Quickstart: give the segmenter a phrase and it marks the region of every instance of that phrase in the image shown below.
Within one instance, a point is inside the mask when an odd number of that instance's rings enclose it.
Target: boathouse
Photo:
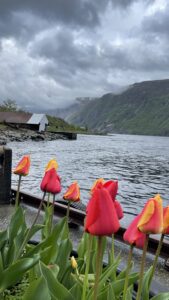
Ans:
[[[45,131],[48,124],[48,120],[45,114],[38,114],[32,113],[34,114],[23,112],[0,112],[0,123],[2,124],[6,124],[16,128],[26,128],[40,132]]]

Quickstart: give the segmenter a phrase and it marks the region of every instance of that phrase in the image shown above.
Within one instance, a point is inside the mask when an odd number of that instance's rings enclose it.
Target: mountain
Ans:
[[[106,94],[101,97],[88,102],[80,106],[79,110],[70,115],[68,119],[69,122],[82,126],[86,126],[91,130],[101,132],[118,133],[135,134],[158,135],[165,135],[169,136],[169,78],[164,80],[148,81],[134,84],[120,94],[116,95],[110,93]]]

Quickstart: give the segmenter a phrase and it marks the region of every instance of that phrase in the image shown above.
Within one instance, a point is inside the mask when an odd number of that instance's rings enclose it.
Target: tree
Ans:
[[[4,100],[2,104],[1,106],[0,104],[0,111],[12,111],[14,112],[18,110],[18,108],[16,102],[16,101],[9,99],[5,100]]]

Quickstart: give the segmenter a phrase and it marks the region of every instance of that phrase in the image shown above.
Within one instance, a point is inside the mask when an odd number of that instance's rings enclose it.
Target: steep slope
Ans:
[[[100,98],[87,103],[77,114],[68,119],[70,122],[83,126],[87,126],[91,129],[103,132],[122,133],[141,134],[164,135],[169,135],[169,79],[164,80],[150,81],[137,83],[129,87],[129,89],[119,95],[106,94]]]

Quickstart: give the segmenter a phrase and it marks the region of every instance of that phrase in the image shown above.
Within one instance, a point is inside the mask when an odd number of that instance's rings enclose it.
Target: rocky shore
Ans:
[[[67,139],[66,136],[65,136],[61,134],[48,132],[37,132],[32,130],[21,128],[23,129],[4,128],[0,128],[0,145],[4,145],[10,142],[14,141],[21,142],[29,140],[36,141],[50,141],[60,139]]]

